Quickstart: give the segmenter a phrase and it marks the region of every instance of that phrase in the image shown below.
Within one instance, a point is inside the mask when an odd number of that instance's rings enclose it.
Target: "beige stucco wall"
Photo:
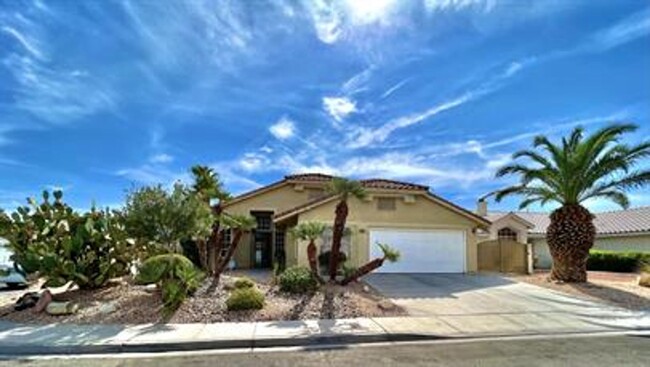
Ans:
[[[308,191],[301,185],[286,184],[232,204],[227,204],[224,210],[228,213],[234,214],[249,215],[251,211],[273,211],[275,214],[288,210],[308,201]]]
[[[403,195],[396,196],[396,211],[381,211],[376,209],[376,198],[382,195],[375,194],[368,200],[350,199],[348,203],[349,213],[347,220],[347,227],[351,229],[351,255],[349,260],[352,266],[360,266],[369,260],[369,230],[373,228],[412,228],[465,230],[466,234],[467,271],[472,272],[477,270],[477,258],[476,238],[472,230],[476,226],[475,222],[461,215],[434,202],[423,195],[416,195],[414,203],[406,203]],[[332,201],[299,215],[298,222],[317,221],[332,225],[333,223],[336,201]],[[299,264],[307,264],[306,252],[300,244],[297,258]]]
[[[605,237],[596,238],[593,249],[617,251],[627,251],[650,252],[650,235],[643,235],[639,236],[627,236]],[[536,268],[545,269],[551,267],[552,261],[546,240],[542,238],[530,239],[533,245],[534,257],[535,258],[534,263]]]

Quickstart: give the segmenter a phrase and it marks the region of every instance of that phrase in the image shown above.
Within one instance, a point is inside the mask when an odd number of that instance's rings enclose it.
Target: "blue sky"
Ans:
[[[429,184],[434,192],[471,209],[477,197],[511,181],[493,178],[495,169],[508,162],[510,153],[527,146],[538,132],[558,137],[579,124],[592,130],[612,121],[631,121],[642,127],[629,139],[635,143],[650,135],[650,4],[646,1],[492,1],[452,0],[392,1],[128,1],[5,1],[0,4],[0,207],[11,209],[45,188],[62,187],[73,206],[86,209],[93,200],[100,205],[120,205],[128,188],[138,185],[188,180],[188,167],[198,163],[213,165],[234,194],[272,182],[292,172],[321,172],[356,177],[383,177]],[[632,205],[650,205],[650,193],[632,192]],[[514,209],[517,201],[506,201],[491,208]],[[611,209],[606,202],[591,202],[592,210]]]

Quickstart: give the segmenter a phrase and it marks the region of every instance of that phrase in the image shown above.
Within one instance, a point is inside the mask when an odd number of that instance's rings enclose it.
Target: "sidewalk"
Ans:
[[[304,346],[324,344],[339,344],[404,341],[495,336],[512,336],[650,330],[650,316],[646,313],[631,313],[619,319],[601,318],[596,315],[587,315],[581,318],[571,317],[559,312],[546,313],[458,315],[423,317],[371,318],[241,323],[192,324],[154,324],[130,326],[122,325],[75,325],[67,324],[45,325],[22,325],[0,321],[0,355],[71,354],[177,351],[228,348],[254,348],[280,346]]]

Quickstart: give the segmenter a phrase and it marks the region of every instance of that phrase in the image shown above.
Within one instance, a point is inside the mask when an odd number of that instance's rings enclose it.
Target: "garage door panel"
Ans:
[[[381,257],[382,253],[376,243],[386,243],[400,251],[401,257],[397,263],[386,263],[377,271],[382,272],[427,273],[460,273],[465,271],[465,237],[463,231],[439,230],[414,230],[392,229],[372,229],[370,233],[371,258]]]

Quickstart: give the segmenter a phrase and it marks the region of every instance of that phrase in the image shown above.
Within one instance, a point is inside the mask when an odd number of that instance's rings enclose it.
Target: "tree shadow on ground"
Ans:
[[[606,303],[634,310],[650,310],[650,299],[631,292],[626,291],[615,287],[610,287],[606,285],[587,282],[588,283],[579,283],[567,284],[572,288],[577,291],[588,296],[599,300]]]

